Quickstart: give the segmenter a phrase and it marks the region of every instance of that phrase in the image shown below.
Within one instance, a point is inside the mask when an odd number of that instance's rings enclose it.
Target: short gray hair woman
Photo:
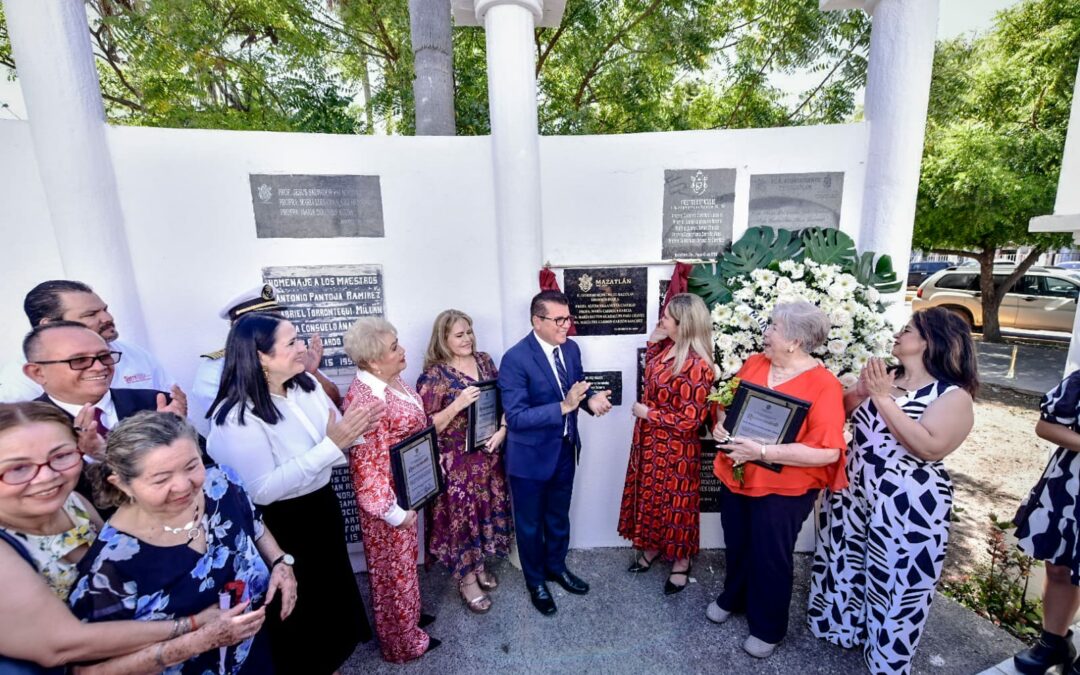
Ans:
[[[746,612],[750,634],[742,647],[758,659],[768,657],[786,634],[793,576],[793,555],[796,538],[822,488],[839,489],[847,485],[844,467],[844,409],[842,388],[837,378],[810,354],[826,340],[831,324],[822,310],[806,301],[776,304],[765,333],[763,353],[750,356],[737,374],[741,381],[765,387],[812,403],[806,417],[793,443],[765,444],[749,438],[730,438],[722,425],[725,417],[722,411],[713,433],[725,453],[718,453],[713,471],[721,481],[720,506],[726,545],[727,566],[724,592],[707,608],[708,619],[720,624],[736,612]],[[765,462],[784,467],[779,473],[749,462]],[[734,468],[742,465],[743,476],[737,478]]]
[[[440,643],[419,628],[422,617],[416,562],[418,544],[416,511],[403,509],[396,502],[390,459],[390,447],[429,425],[421,397],[400,377],[407,363],[394,326],[382,318],[366,317],[357,320],[344,336],[345,351],[357,365],[356,375],[344,400],[345,415],[355,408],[386,403],[385,416],[363,434],[363,441],[350,448],[350,466],[353,484],[360,511],[361,527],[373,599],[376,631],[384,660],[399,664],[418,658]]]

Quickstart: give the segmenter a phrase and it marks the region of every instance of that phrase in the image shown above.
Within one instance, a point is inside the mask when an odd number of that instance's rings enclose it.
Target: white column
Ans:
[[[27,111],[40,178],[43,184],[65,276],[90,284],[119,315],[118,323],[125,337],[145,344],[145,331],[106,134],[103,104],[92,52],[85,6],[81,0],[3,0],[6,19]]]
[[[872,26],[865,105],[865,112],[869,125],[869,142],[861,224],[858,248],[890,255],[901,280],[906,280],[915,212],[939,10],[939,0],[880,0],[867,6],[872,15]]]
[[[475,4],[476,19],[485,27],[486,37],[494,187],[503,334],[504,345],[509,347],[529,329],[528,303],[538,290],[537,275],[542,263],[542,222],[534,30],[542,15],[543,6],[540,0],[477,0]]]

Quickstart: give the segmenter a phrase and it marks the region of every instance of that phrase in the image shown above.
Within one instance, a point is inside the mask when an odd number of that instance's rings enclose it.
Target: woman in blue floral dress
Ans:
[[[91,621],[124,619],[147,620],[175,619],[182,629],[198,611],[227,594],[232,602],[269,603],[280,595],[282,619],[291,612],[296,600],[296,585],[290,561],[265,527],[234,473],[226,467],[204,469],[192,426],[176,415],[147,412],[128,418],[110,432],[105,461],[92,466],[98,496],[119,506],[79,566],[80,576],[68,599],[76,616]],[[264,631],[234,647],[202,653],[177,666],[163,670],[168,673],[273,673]]]

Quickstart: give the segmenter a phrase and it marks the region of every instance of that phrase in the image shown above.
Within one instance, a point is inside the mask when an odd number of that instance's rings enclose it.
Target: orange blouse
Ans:
[[[795,442],[815,448],[841,450],[838,459],[829,465],[813,467],[784,466],[781,472],[774,472],[751,463],[745,465],[744,479],[741,485],[733,476],[733,462],[724,452],[718,452],[714,464],[714,474],[734,493],[755,497],[773,494],[797,496],[814,489],[827,488],[837,490],[847,487],[846,466],[846,443],[843,435],[845,420],[842,386],[834,375],[823,366],[819,365],[775,387],[776,391],[811,402],[811,406]],[[741,380],[767,387],[771,361],[761,353],[749,357],[737,375]]]

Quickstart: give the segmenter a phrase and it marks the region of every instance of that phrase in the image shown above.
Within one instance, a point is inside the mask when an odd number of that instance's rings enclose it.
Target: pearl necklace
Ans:
[[[192,520],[179,527],[174,528],[163,524],[162,527],[165,532],[173,535],[186,534],[188,542],[196,541],[202,534],[202,522],[201,522],[199,505],[197,503]]]

